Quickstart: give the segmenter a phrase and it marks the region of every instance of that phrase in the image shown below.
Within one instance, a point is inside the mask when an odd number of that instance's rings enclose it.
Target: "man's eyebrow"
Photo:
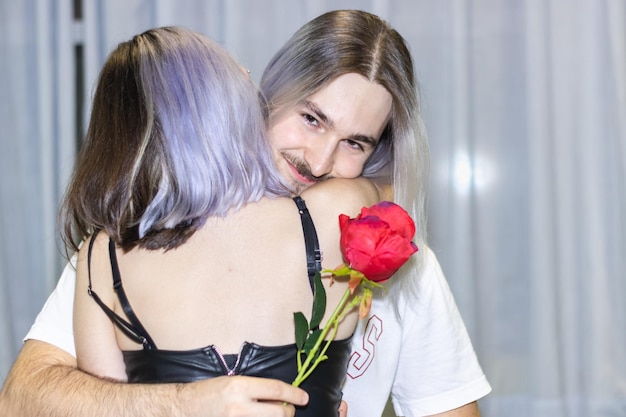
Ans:
[[[316,104],[306,99],[303,103],[304,105],[310,112],[315,114],[315,116],[331,129],[334,129],[335,127],[334,121],[327,116]]]
[[[312,113],[323,123],[330,128],[334,130],[335,126],[334,121],[329,117],[314,103],[306,99],[302,104]],[[372,147],[376,147],[378,143],[377,139],[371,136],[363,134],[351,134],[346,138],[354,141],[363,143]]]

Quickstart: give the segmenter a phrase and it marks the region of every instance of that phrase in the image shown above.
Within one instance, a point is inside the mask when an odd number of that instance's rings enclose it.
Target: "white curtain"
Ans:
[[[449,280],[493,392],[479,403],[485,417],[617,417],[626,415],[626,225],[626,43],[626,0],[374,0],[370,1],[136,0],[83,0],[82,22],[73,22],[71,0],[16,2],[0,0],[0,170],[0,379],[4,379],[24,335],[55,281],[62,263],[54,224],[56,207],[71,166],[75,146],[77,121],[86,124],[93,82],[108,52],[118,42],[152,26],[178,24],[203,32],[225,45],[258,78],[271,55],[299,26],[324,11],[339,8],[361,8],[381,15],[395,26],[410,44],[420,79],[423,111],[432,149],[430,216],[431,243]],[[74,56],[75,43],[84,45],[84,94],[76,100]],[[83,117],[74,107],[84,101]]]
[[[73,35],[70,2],[48,1],[18,1],[0,0],[0,256],[0,379],[4,379],[21,343],[21,338],[29,327],[37,311],[55,284],[62,262],[54,223],[59,199],[66,178],[72,167],[75,152],[74,109],[74,84]]]

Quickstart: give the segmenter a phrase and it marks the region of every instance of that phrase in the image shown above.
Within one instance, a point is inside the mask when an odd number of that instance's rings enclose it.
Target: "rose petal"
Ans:
[[[388,223],[392,229],[407,239],[412,239],[414,236],[416,231],[414,222],[408,213],[400,206],[392,202],[387,201],[383,201],[369,208],[364,208],[361,210],[360,217],[375,216]]]

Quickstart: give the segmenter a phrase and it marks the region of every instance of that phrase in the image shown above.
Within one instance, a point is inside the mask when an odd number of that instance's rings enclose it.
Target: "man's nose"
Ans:
[[[333,167],[336,145],[334,141],[330,139],[318,140],[314,145],[309,147],[305,153],[304,157],[311,171],[311,174],[316,177],[321,177],[332,172]]]

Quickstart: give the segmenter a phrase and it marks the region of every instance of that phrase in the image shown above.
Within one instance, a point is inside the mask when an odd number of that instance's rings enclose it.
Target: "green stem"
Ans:
[[[343,317],[343,309],[351,294],[349,289],[347,289],[344,294],[341,300],[333,312],[326,325],[322,330],[316,342],[309,352],[305,361],[292,384],[294,386],[298,387],[323,359],[321,359],[335,335],[338,327],[338,322],[337,320],[339,316]],[[333,333],[331,339],[327,341],[326,345],[322,353],[317,357],[310,370],[308,369],[319,348],[331,329],[333,329]]]
[[[297,386],[309,376],[314,371],[318,364],[328,358],[324,357],[325,353],[330,345],[336,334],[338,330],[338,323],[334,323],[330,337],[327,340],[322,350],[315,360],[315,361],[305,373],[301,376],[300,381]]]

